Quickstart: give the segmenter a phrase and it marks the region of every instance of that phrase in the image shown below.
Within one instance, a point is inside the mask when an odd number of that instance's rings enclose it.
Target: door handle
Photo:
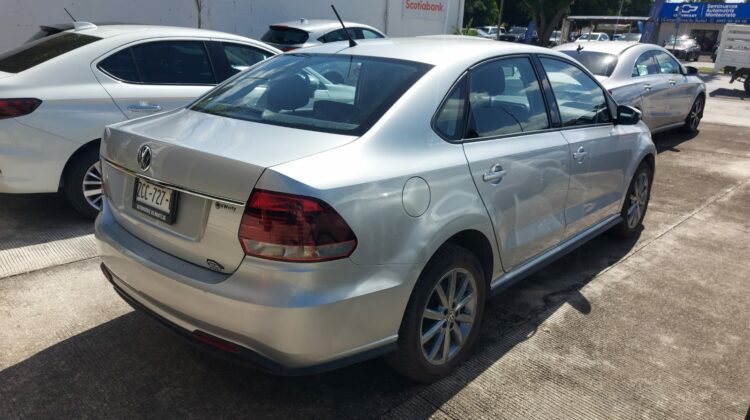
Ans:
[[[676,83],[677,82],[673,79],[669,79],[671,80],[668,80],[670,84],[670,85],[674,86]]]
[[[483,175],[483,182],[490,182],[496,184],[506,175],[506,171],[502,167],[500,164],[494,164],[490,169],[490,170]]]
[[[650,91],[652,88],[650,84],[644,84],[643,86],[644,90]]]
[[[580,147],[577,151],[572,154],[574,158],[578,163],[582,163],[588,155],[588,154],[583,147]]]
[[[128,110],[134,112],[154,112],[161,111],[162,107],[158,105],[154,104],[144,103],[138,104],[132,104],[127,107]]]

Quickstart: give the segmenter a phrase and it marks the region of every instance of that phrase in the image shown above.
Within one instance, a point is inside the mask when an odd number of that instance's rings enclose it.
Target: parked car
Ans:
[[[0,193],[31,193],[54,192],[61,188],[66,198],[78,212],[94,218],[101,204],[101,175],[99,163],[99,142],[105,125],[170,109],[186,104],[230,76],[280,52],[274,48],[250,39],[220,32],[185,28],[130,25],[100,26],[78,23],[78,30],[69,30],[45,37],[0,54]]]
[[[317,45],[324,43],[340,41],[348,39],[347,35],[338,20],[317,20],[299,19],[299,20],[271,25],[266,33],[262,36],[261,40],[283,51],[287,51]],[[358,23],[344,22],[352,38],[357,40],[364,39],[385,38],[384,34],[374,27]]]
[[[526,37],[527,29],[526,27],[514,26],[507,31],[503,34],[497,38],[502,41],[515,42],[523,43]],[[538,34],[535,30],[532,35],[532,44],[536,44],[538,41]]]
[[[245,361],[283,375],[316,372],[384,354],[391,365],[413,379],[428,382],[444,377],[471,354],[489,292],[501,290],[609,228],[627,236],[638,232],[647,209],[656,149],[637,109],[617,105],[589,72],[565,54],[538,47],[490,42],[473,37],[435,37],[364,41],[349,49],[345,43],[328,44],[274,57],[233,78],[185,108],[108,127],[101,149],[106,197],[95,227],[105,275],[124,299],[197,345],[234,360]],[[349,85],[332,84],[315,76],[340,62],[358,70]]]
[[[697,42],[693,39],[682,38],[666,44],[664,48],[678,58],[687,61],[698,61],[701,51],[700,47]]]
[[[591,41],[609,41],[609,37],[606,33],[600,32],[591,32],[589,33],[585,33],[581,35],[581,36],[577,38],[576,42]]]
[[[678,127],[682,127],[689,131],[696,132],[703,114],[705,102],[705,84],[697,75],[697,69],[690,67],[684,67],[666,50],[656,45],[620,42],[593,42],[584,44],[565,44],[555,49],[578,60],[601,81],[618,103],[632,106],[642,111],[644,120],[653,133]]]
[[[549,39],[549,47],[553,47],[558,45],[561,44],[561,31],[557,30],[554,30],[551,35]]]
[[[737,81],[742,83],[746,93],[750,96],[750,26],[746,25],[732,24],[727,24],[724,28],[720,41],[715,52],[715,63],[713,73],[721,71],[732,74],[729,83]]]
[[[483,38],[494,39],[497,37],[498,30],[498,26],[483,26],[472,29],[478,34],[476,35]],[[506,32],[504,28],[500,27],[499,30],[501,34]]]

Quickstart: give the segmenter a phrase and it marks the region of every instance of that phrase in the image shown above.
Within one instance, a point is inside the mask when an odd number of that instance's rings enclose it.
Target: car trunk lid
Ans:
[[[109,128],[101,147],[107,195],[115,218],[124,228],[144,241],[184,260],[222,272],[234,272],[244,256],[237,234],[245,202],[265,168],[324,151],[351,142],[355,137],[301,130],[222,117],[189,110],[180,110],[152,116]],[[134,208],[136,180],[176,191],[173,223],[158,220]],[[139,151],[147,146],[150,150],[150,165],[144,169],[138,159]]]

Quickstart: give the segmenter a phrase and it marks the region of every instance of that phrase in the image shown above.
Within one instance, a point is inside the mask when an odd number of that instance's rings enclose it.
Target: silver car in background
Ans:
[[[637,109],[616,105],[604,88],[582,66],[561,53],[537,47],[477,39],[440,37],[362,41],[354,48],[345,43],[328,44],[274,57],[227,81],[186,108],[108,127],[101,150],[106,199],[95,226],[105,275],[124,299],[204,349],[282,374],[314,373],[385,353],[390,364],[413,379],[426,382],[442,378],[468,357],[478,332],[488,294],[507,287],[608,229],[628,236],[639,233],[649,200],[656,150]],[[344,83],[334,83],[318,75],[344,63],[351,69]]]
[[[295,49],[308,47],[325,43],[348,40],[347,35],[338,20],[310,20],[302,18],[296,21],[284,22],[271,25],[266,33],[262,36],[261,40],[283,51],[290,51]],[[385,38],[384,34],[372,26],[351,22],[344,23],[352,39],[370,39]]]
[[[234,74],[281,51],[257,41],[231,34],[199,29],[141,25],[96,25],[76,21],[75,28],[37,39],[12,50],[0,53],[0,193],[39,193],[56,192],[61,188],[67,200],[78,212],[93,219],[100,208],[102,192],[99,158],[99,140],[106,125],[183,106]]]
[[[704,82],[697,76],[697,69],[683,66],[675,57],[663,48],[656,45],[630,42],[588,42],[581,44],[573,43],[560,45],[555,49],[581,62],[610,92],[618,104],[630,105],[640,110],[643,114],[643,119],[653,133],[681,127],[690,132],[697,131],[703,112],[706,98]]]

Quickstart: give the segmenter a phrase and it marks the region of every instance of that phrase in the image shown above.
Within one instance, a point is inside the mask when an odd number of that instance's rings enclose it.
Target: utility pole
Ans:
[[[502,25],[502,20],[504,5],[505,0],[500,0],[499,11],[498,16],[497,27],[496,36],[496,40],[499,40],[500,35],[501,35],[500,31],[501,23]]]

